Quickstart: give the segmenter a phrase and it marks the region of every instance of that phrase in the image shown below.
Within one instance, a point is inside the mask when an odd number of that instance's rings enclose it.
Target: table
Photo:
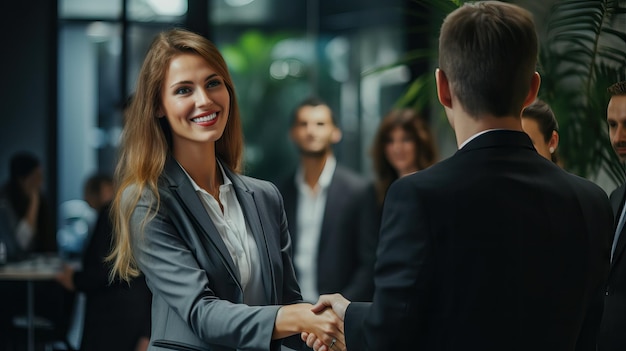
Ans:
[[[18,262],[8,263],[0,267],[0,280],[25,281],[27,285],[27,339],[28,351],[34,351],[35,347],[34,330],[34,307],[35,303],[34,298],[34,282],[38,281],[53,280],[56,274],[62,270],[63,263],[62,259],[55,255],[49,254],[40,254]]]

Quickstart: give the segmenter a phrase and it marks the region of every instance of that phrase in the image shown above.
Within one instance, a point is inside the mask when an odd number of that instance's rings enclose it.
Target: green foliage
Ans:
[[[585,177],[594,176],[603,169],[616,184],[625,181],[624,171],[608,140],[606,121],[606,108],[609,97],[606,92],[606,88],[616,82],[625,79],[626,69],[626,33],[623,32],[626,19],[626,0],[562,0],[552,6],[547,25],[547,35],[540,47],[539,71],[542,76],[542,85],[539,96],[550,104],[560,124],[560,138],[559,151],[567,170]]]

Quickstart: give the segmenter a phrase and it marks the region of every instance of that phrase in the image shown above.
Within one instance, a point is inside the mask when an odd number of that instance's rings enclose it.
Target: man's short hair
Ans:
[[[304,107],[309,106],[314,107],[321,106],[325,106],[329,107],[331,120],[333,124],[337,125],[337,121],[335,119],[333,111],[330,107],[325,101],[320,98],[316,96],[310,96],[302,101],[293,109],[292,113],[291,126],[294,126],[298,116],[299,111]]]
[[[614,84],[607,88],[607,91],[611,97],[614,96],[622,95],[626,95],[626,81],[622,81]]]
[[[439,66],[449,81],[451,90],[471,116],[478,117],[483,114],[489,114],[497,117],[513,115],[519,115],[524,101],[528,93],[537,62],[538,42],[532,15],[527,11],[515,5],[494,1],[467,3],[447,16],[442,25],[439,40]]]

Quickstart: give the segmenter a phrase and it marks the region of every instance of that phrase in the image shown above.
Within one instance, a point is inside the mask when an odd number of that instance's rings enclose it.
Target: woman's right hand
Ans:
[[[331,308],[327,308],[319,312],[315,313],[311,310],[313,305],[302,303],[292,305],[282,306],[278,312],[275,324],[273,339],[282,338],[303,332],[314,334],[320,342],[327,346],[328,350],[341,351],[345,351],[345,340],[343,328],[343,321],[335,314]]]

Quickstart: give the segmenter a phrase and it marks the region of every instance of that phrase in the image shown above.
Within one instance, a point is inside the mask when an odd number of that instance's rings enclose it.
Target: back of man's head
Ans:
[[[447,16],[442,25],[439,40],[439,67],[447,77],[452,92],[463,106],[466,112],[474,117],[486,114],[497,117],[519,115],[530,88],[532,78],[536,68],[538,46],[538,42],[532,15],[527,11],[515,5],[494,1],[467,3]]]

